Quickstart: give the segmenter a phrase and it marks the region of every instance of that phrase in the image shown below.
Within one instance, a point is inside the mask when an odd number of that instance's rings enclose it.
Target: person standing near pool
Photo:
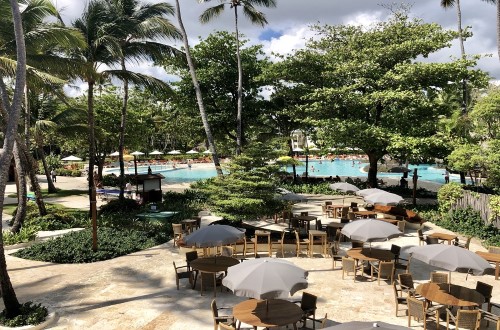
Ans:
[[[126,194],[128,198],[131,198],[132,196],[132,186],[130,182],[127,182],[127,183],[125,187]]]
[[[56,182],[57,180],[57,175],[55,169],[53,168],[50,173],[51,175],[52,182]]]
[[[449,172],[447,168],[446,167],[445,172],[443,175],[444,175],[445,183],[446,184],[450,183],[449,182],[450,173]]]

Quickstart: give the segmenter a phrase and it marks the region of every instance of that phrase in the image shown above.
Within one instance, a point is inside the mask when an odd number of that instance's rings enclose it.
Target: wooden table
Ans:
[[[190,233],[193,232],[194,228],[195,227],[196,227],[197,220],[193,219],[185,219],[180,222],[185,226],[186,230]]]
[[[365,247],[361,248],[353,248],[349,249],[346,253],[348,256],[357,260],[368,261],[389,261],[394,260],[395,255],[391,251],[383,249],[375,248],[368,248]]]
[[[376,218],[376,220],[378,220],[390,223],[397,226],[400,220],[389,218]]]
[[[495,264],[495,280],[497,280],[499,279],[500,271],[500,254],[496,253],[484,252],[480,251],[476,251],[476,255],[477,254],[486,260],[490,262],[496,263]]]
[[[235,258],[224,256],[213,256],[209,257],[198,258],[190,262],[191,268],[196,269],[201,271],[212,272],[226,272],[228,268],[235,265],[240,262]]]
[[[310,227],[310,222],[313,221],[317,221],[317,217],[313,216],[296,216],[295,218],[299,220],[300,223],[301,221],[301,226],[305,227],[307,232],[309,231]],[[306,224],[306,226],[303,225]]]
[[[318,230],[309,230],[308,235],[309,233],[309,257],[312,257],[313,255],[314,237],[319,237],[321,241],[321,245],[323,253],[323,255],[327,255],[327,233],[326,231]]]
[[[422,296],[427,300],[448,306],[467,307],[472,308],[480,306],[485,301],[485,297],[474,289],[472,289],[458,285],[443,283],[439,284],[435,283],[425,283],[417,286],[416,293]]]
[[[343,209],[344,205],[337,204],[339,205],[328,205],[326,206],[327,210],[331,210],[332,213],[334,218],[340,218],[342,207]]]
[[[251,325],[256,329],[259,327],[263,327],[267,328],[287,325],[292,324],[294,329],[297,329],[296,323],[302,318],[303,312],[301,308],[296,304],[287,300],[275,299],[266,300],[250,299],[239,303],[233,307],[233,314],[235,318],[241,322]]]
[[[355,211],[352,213],[354,213],[356,217],[367,218],[377,218],[377,212],[371,211]]]
[[[458,236],[454,234],[449,234],[437,232],[434,233],[428,234],[428,236],[436,238],[443,241],[447,241],[449,246],[450,244],[451,246],[451,242]]]
[[[258,230],[256,230],[254,234],[255,235],[254,240],[254,255],[256,258],[258,251],[258,238],[261,237],[267,238],[267,248],[269,256],[270,258],[272,254],[271,244],[270,233],[271,235],[270,231]]]

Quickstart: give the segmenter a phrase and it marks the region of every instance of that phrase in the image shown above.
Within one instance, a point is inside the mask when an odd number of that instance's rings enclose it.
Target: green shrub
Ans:
[[[119,177],[114,174],[110,174],[108,175],[104,175],[103,178],[102,182],[103,186],[119,187]]]
[[[82,171],[79,169],[71,169],[59,168],[57,171],[57,175],[62,176],[78,177],[82,176]]]
[[[166,242],[158,240],[158,237],[154,237],[148,236],[144,231],[130,230],[123,230],[108,228],[99,228],[98,233],[98,251],[92,252],[92,233],[90,229],[75,232],[47,241],[35,244],[29,247],[16,252],[13,255],[17,257],[41,261],[59,263],[86,263],[107,260],[151,247]],[[164,236],[163,239],[168,239]]]
[[[99,215],[107,214],[128,213],[136,213],[139,209],[140,211],[141,207],[134,199],[126,198],[122,200],[116,199],[110,201],[106,204],[101,206],[99,213]]]
[[[290,184],[281,184],[280,186],[285,189],[286,189],[295,193],[304,194],[326,194],[330,195],[335,194],[339,194],[341,195],[345,193],[332,190],[330,186],[331,183],[325,182],[319,183],[312,183]]]
[[[3,239],[4,245],[12,245],[16,244],[29,242],[34,240],[39,229],[36,227],[22,227],[20,231],[17,233],[13,233],[10,231],[4,231],[3,234]]]
[[[438,194],[438,198],[439,208],[442,213],[446,213],[450,210],[452,205],[460,198],[463,196],[463,189],[461,185],[457,183],[452,182],[444,185],[439,189]]]
[[[0,314],[0,324],[7,327],[19,327],[31,325],[36,325],[44,322],[48,314],[48,311],[46,307],[41,306],[41,304],[34,304],[30,301],[20,305],[21,314],[11,319],[6,318],[6,313],[4,309]]]

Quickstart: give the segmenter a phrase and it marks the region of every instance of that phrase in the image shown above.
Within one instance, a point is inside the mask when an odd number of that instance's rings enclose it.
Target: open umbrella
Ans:
[[[72,155],[61,159],[63,161],[81,161],[82,159],[78,157]]]
[[[410,328],[402,326],[390,324],[388,323],[376,321],[377,322],[369,322],[351,321],[353,322],[348,322],[337,325],[324,328],[325,330],[329,329],[336,330],[401,330],[410,329]]]
[[[282,259],[268,258],[250,259],[228,268],[227,276],[222,280],[222,284],[231,290],[235,295],[258,299],[287,298],[291,295],[300,290],[307,288],[308,284],[307,280],[308,272],[288,261]]]
[[[144,153],[139,151],[135,151],[131,153],[131,155],[136,156],[144,155]]]
[[[148,154],[153,155],[162,155],[163,153],[163,152],[156,150],[155,150],[152,152]]]
[[[376,188],[367,188],[369,189],[364,189],[356,191],[356,195],[364,197],[370,195],[374,193],[381,192],[385,192],[384,190]]]
[[[293,150],[291,151],[296,152],[301,152],[305,151],[301,148],[297,147],[298,148],[293,148]]]
[[[392,204],[396,205],[400,202],[404,200],[403,197],[395,194],[383,191],[384,192],[377,192],[364,197],[364,200],[369,203],[376,204],[387,205]]]
[[[195,246],[199,248],[212,247],[230,244],[234,243],[245,236],[245,229],[237,228],[231,226],[225,225],[209,225],[209,226],[201,228],[188,235],[184,239],[184,243],[188,246]]]
[[[205,154],[212,154],[212,153],[210,150],[206,150],[202,153]]]
[[[198,151],[194,150],[189,150],[189,151],[185,153],[187,154],[198,154]]]
[[[397,226],[386,222],[374,219],[361,219],[348,223],[342,228],[341,233],[346,236],[354,240],[366,242],[384,241],[393,238],[401,236],[403,233],[399,230]]]
[[[336,190],[344,192],[356,192],[360,190],[358,187],[352,184],[345,182],[340,182],[336,183],[330,184],[330,188],[333,190]]]
[[[311,148],[309,148],[309,151],[320,151],[321,149],[315,146]]]
[[[475,253],[466,249],[454,245],[438,244],[432,244],[423,246],[413,247],[408,250],[410,257],[421,261],[432,266],[438,267],[450,271],[457,271],[461,269],[467,269],[472,271],[476,275],[480,275],[487,269],[492,268],[492,266],[484,259]]]
[[[173,151],[169,151],[168,154],[173,155],[181,154],[181,152],[177,150],[171,150]]]
[[[119,156],[119,152],[117,151],[114,152],[108,155],[111,157],[114,157]]]

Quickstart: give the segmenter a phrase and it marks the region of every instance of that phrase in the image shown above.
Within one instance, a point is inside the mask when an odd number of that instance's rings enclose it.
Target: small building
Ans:
[[[156,173],[158,174],[150,174],[126,175],[126,179],[132,182],[136,182],[137,188],[137,193],[140,193],[142,197],[144,203],[159,202],[163,201],[162,200],[161,180],[165,178],[162,174]]]

